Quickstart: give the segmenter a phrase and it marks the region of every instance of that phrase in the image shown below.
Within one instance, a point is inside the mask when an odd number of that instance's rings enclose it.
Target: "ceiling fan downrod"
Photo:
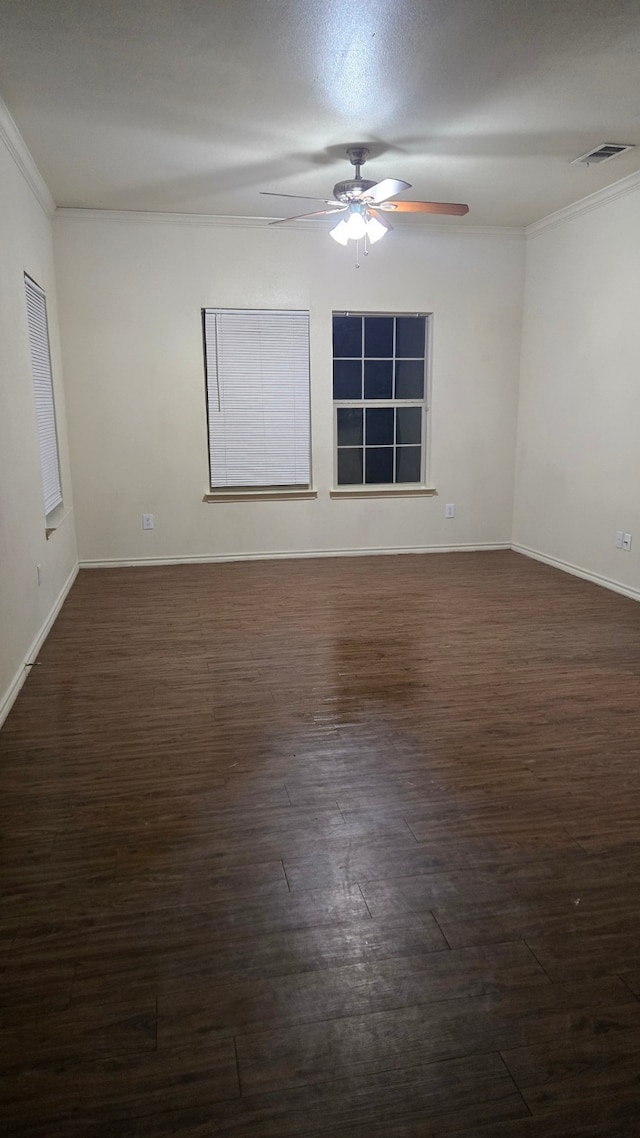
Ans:
[[[355,167],[356,175],[356,179],[360,179],[361,175],[360,170],[361,166],[365,163],[366,159],[369,154],[369,148],[362,146],[364,147],[351,147],[347,149],[347,154],[351,163]]]

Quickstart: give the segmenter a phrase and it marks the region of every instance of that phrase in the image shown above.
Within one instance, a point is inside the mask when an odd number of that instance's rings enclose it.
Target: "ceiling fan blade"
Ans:
[[[378,183],[373,186],[362,195],[363,200],[379,203],[392,197],[404,190],[411,188],[411,184],[401,180],[387,178]]]
[[[319,217],[343,212],[348,208],[345,206],[338,206],[338,208],[333,208],[321,210],[276,220],[269,223],[271,225],[279,225],[291,221]]]
[[[322,199],[318,197],[313,197],[305,195],[286,194],[268,191],[260,191],[261,194],[265,196],[274,196],[292,198],[314,201],[321,201],[328,205],[337,205],[342,204],[329,199]]]
[[[451,215],[461,216],[469,213],[469,205],[460,203],[430,202],[406,201],[398,202],[384,202],[377,207],[386,211]]]

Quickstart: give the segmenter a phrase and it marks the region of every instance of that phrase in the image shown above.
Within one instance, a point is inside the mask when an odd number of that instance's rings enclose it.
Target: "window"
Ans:
[[[45,514],[47,516],[58,506],[62,505],[62,497],[57,436],[45,293],[34,281],[25,274],[25,284],[29,337],[35,398],[35,405],[41,464]]]
[[[333,393],[335,413],[336,460],[336,486],[345,487],[362,485],[366,487],[419,486],[425,481],[426,445],[428,331],[429,320],[426,315],[333,313]]]
[[[210,484],[212,490],[271,488],[308,488],[310,483],[309,317],[308,312],[207,309],[203,311],[209,450]]]

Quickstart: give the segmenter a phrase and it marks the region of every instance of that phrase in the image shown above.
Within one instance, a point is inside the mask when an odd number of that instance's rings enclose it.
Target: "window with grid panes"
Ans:
[[[336,460],[336,486],[418,486],[424,483],[426,455],[427,373],[429,317],[425,314],[367,314],[333,313],[333,394],[335,414]]]

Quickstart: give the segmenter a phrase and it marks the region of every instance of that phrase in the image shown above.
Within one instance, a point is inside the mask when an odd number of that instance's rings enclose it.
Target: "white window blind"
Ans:
[[[25,276],[26,299],[38,435],[41,461],[42,480],[46,515],[62,502],[55,414],[45,294],[29,277]]]
[[[308,311],[210,310],[204,312],[210,470],[211,489],[233,487],[307,486],[310,480],[309,333]]]

